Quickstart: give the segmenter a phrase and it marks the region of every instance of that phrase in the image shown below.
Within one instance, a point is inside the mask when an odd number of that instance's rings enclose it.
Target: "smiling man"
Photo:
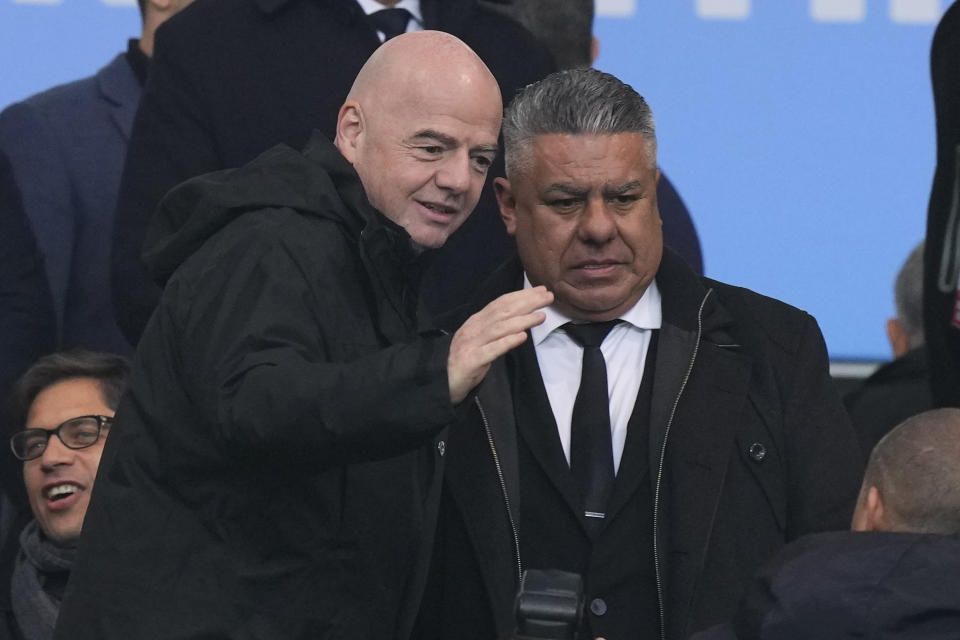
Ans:
[[[169,194],[158,213],[162,239],[148,250],[147,262],[166,291],[140,342],[131,394],[118,411],[57,630],[61,639],[204,638],[319,640],[330,638],[403,639],[410,635],[427,574],[446,448],[441,431],[496,357],[525,340],[525,330],[544,318],[533,311],[553,300],[542,287],[512,294],[492,303],[452,336],[425,329],[417,320],[417,273],[426,250],[441,246],[474,209],[496,148],[503,107],[495,79],[471,49],[449,34],[423,30],[398,36],[377,49],[363,68],[340,111],[334,144],[317,133],[302,153],[281,145],[243,168],[192,179]]]
[[[124,358],[110,354],[78,350],[45,356],[31,366],[18,383],[15,392],[24,427],[10,438],[10,446],[15,456],[23,462],[23,476],[34,520],[27,524],[20,536],[20,546],[11,581],[11,609],[0,623],[0,638],[5,629],[13,639],[38,640],[52,637],[56,617],[70,571],[104,445],[117,405],[126,387],[130,372],[130,363]]]
[[[507,178],[495,181],[503,221],[517,242],[519,259],[506,264],[486,286],[482,302],[512,290],[545,286],[556,298],[524,344],[496,361],[477,390],[475,410],[450,430],[441,534],[438,538],[436,608],[426,608],[423,618],[443,638],[489,638],[512,632],[514,595],[522,569],[558,569],[583,575],[588,604],[579,638],[682,638],[731,614],[753,570],[788,541],[807,532],[846,527],[857,494],[860,466],[854,434],[830,382],[823,340],[813,317],[776,300],[695,275],[676,255],[663,247],[657,200],[657,144],[652,113],[640,94],[611,75],[587,69],[559,72],[523,90],[505,112],[504,126]]]

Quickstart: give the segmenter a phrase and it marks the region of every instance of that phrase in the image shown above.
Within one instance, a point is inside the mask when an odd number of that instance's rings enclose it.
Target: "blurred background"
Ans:
[[[688,206],[700,235],[707,275],[754,289],[805,309],[818,318],[834,360],[875,361],[891,357],[883,322],[893,315],[892,281],[911,248],[922,239],[935,158],[933,107],[929,77],[929,49],[935,25],[950,2],[942,0],[597,0],[596,34],[601,50],[596,66],[629,82],[648,99],[657,117],[661,163]],[[60,82],[89,76],[139,32],[139,17],[134,1],[68,0],[0,0],[0,108]]]

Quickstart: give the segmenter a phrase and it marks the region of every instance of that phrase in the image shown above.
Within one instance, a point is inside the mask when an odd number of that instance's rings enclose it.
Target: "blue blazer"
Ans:
[[[44,261],[53,299],[61,347],[81,346],[128,354],[132,349],[116,325],[112,309],[109,265],[114,211],[127,143],[142,88],[122,53],[93,76],[50,89],[6,108],[0,115],[0,150],[8,157]]]

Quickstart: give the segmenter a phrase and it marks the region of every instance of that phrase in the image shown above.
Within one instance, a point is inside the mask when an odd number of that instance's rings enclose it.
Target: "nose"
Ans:
[[[617,233],[617,226],[613,213],[608,210],[606,203],[602,197],[589,197],[579,218],[578,231],[579,237],[585,242],[596,244],[602,244],[611,240]]]
[[[441,165],[438,169],[436,175],[436,183],[440,188],[457,193],[461,193],[467,191],[470,187],[472,178],[471,169],[471,160],[468,153],[464,152],[451,154]]]
[[[65,446],[56,435],[51,434],[45,447],[39,459],[43,470],[51,470],[55,467],[70,464],[75,456],[75,451]]]

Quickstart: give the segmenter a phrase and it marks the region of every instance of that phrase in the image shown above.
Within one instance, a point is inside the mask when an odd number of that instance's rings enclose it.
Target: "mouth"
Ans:
[[[44,487],[43,492],[44,498],[51,504],[63,503],[83,489],[80,486],[71,482],[64,482]]]
[[[583,271],[596,274],[609,272],[621,264],[615,261],[609,260],[611,261],[593,261],[585,262],[575,265],[574,268]]]
[[[458,213],[459,209],[455,207],[441,203],[428,201],[419,201],[418,199],[417,203],[428,212],[428,216],[432,219],[448,222],[449,218]]]

